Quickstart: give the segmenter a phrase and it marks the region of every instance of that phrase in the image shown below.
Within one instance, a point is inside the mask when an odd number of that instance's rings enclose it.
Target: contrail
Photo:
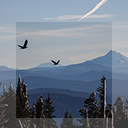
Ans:
[[[89,12],[78,20],[79,21],[88,16],[94,12],[98,9],[99,9],[100,5],[101,6],[109,0],[103,0],[100,2]]]

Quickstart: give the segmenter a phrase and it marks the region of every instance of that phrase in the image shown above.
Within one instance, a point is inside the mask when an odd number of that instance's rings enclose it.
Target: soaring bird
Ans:
[[[23,46],[19,45],[18,46],[22,49],[26,49],[28,47],[26,47],[28,43],[28,40],[26,39]]]
[[[58,65],[60,61],[59,59],[57,62],[56,62],[52,60],[50,61],[54,63],[54,65]]]

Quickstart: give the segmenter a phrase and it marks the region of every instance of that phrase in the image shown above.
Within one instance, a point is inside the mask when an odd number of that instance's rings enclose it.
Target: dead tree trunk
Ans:
[[[103,99],[104,97],[103,106],[103,128],[105,128],[105,124],[106,116],[106,78],[104,77],[103,76],[104,80],[103,83],[104,81],[103,86],[104,92]]]
[[[86,127],[89,128],[90,128],[88,115],[88,110],[86,106],[86,118],[87,122]]]
[[[111,107],[111,128],[114,128],[114,115]]]

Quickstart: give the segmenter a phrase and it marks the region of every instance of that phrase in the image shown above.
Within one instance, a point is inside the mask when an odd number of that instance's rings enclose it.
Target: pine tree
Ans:
[[[8,106],[8,104],[4,103],[4,101],[6,97],[1,95],[0,96],[0,127],[2,128],[6,128],[5,125],[8,121],[8,118],[5,117],[5,113]],[[0,85],[1,87],[1,82]]]
[[[42,94],[41,94],[39,99],[37,100],[36,107],[36,123],[35,123],[37,127],[38,128],[45,128],[44,123],[45,119],[44,110],[45,109],[44,106],[45,108],[44,104]]]
[[[125,104],[126,116],[126,121],[127,119],[126,126],[128,126],[128,99],[126,99]]]
[[[122,128],[120,127],[125,128],[126,127],[128,123],[127,124],[127,119],[125,114],[125,110],[123,100],[121,97],[118,97],[116,100],[115,104],[114,105],[114,127],[117,128]]]
[[[74,127],[73,122],[73,116],[72,118],[71,113],[69,116],[68,111],[68,109],[65,113],[64,119],[63,120],[60,126],[62,127],[60,128],[73,128]]]
[[[106,119],[107,117],[106,122],[107,124],[105,125],[108,125],[108,128],[111,127],[113,128],[113,114],[112,105],[110,104],[108,104],[106,108]]]
[[[79,113],[80,111],[80,116],[82,116],[82,118],[80,119],[76,119],[81,123],[83,124],[79,127],[82,128],[90,128],[90,124],[89,119],[87,107],[81,109],[80,107]]]
[[[8,106],[5,113],[5,117],[8,118],[8,122],[4,125],[7,127],[11,127],[16,128],[19,126],[18,119],[16,117],[16,96],[15,92],[11,83],[10,82],[10,86],[8,88],[8,92],[5,93],[4,91],[4,95],[6,95],[6,97],[4,101],[5,104],[8,104]]]
[[[106,79],[103,75],[103,78],[101,78],[101,87],[100,85],[98,89],[97,87],[97,91],[96,89],[98,95],[100,99],[100,103],[99,101],[100,105],[98,118],[99,117],[100,118],[104,118],[105,114],[103,113],[106,113],[106,103],[105,96],[106,98],[106,94],[105,90],[106,92],[105,87],[105,83]]]
[[[18,109],[18,119],[22,122],[23,126],[27,128],[28,127],[30,126],[30,111],[28,99],[27,92],[27,84],[22,81],[21,82],[21,78],[19,75],[18,82],[18,83],[16,91],[16,96],[19,100],[20,104],[19,102]]]
[[[33,127],[36,126],[36,106],[34,102],[31,110],[31,128],[35,128]]]
[[[50,96],[50,94],[48,94],[48,97],[45,101],[45,108],[44,113],[46,120],[45,119],[46,122],[45,123],[48,128],[57,128],[55,120],[52,119],[57,116],[53,115],[53,114],[55,111],[55,106],[52,106],[52,102]]]
[[[96,99],[96,94],[94,91],[89,97],[89,98],[84,101],[84,105],[86,109],[87,107],[88,111],[88,117],[91,118],[97,118],[99,113],[98,112],[98,104],[97,106],[98,102]]]

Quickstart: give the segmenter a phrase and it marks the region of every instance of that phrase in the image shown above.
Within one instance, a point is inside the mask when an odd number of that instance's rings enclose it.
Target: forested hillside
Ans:
[[[97,88],[95,92],[92,92],[88,98],[84,99],[83,97],[83,106],[82,103],[80,108],[76,109],[76,111],[78,111],[81,118],[78,118],[76,122],[72,121],[75,119],[73,113],[71,113],[69,109],[65,107],[65,112],[63,114],[63,119],[59,126],[56,122],[57,118],[58,118],[55,114],[55,113],[59,108],[61,111],[61,107],[54,106],[54,98],[52,99],[50,93],[44,97],[41,93],[36,100],[37,101],[33,101],[33,105],[31,107],[30,105],[29,96],[27,92],[27,84],[22,80],[20,76],[19,77],[17,85],[16,92],[15,92],[11,83],[9,87],[8,86],[8,91],[5,91],[7,86],[3,85],[3,93],[0,98],[0,126],[3,128],[8,128],[12,127],[17,128],[17,127],[24,128],[22,127],[29,128],[33,128],[37,127],[46,128],[55,128],[59,127],[62,128],[66,127],[71,128],[86,128],[84,127],[90,128],[94,128],[96,125],[98,128],[102,128],[104,125],[103,121],[108,127],[112,127],[113,126],[116,128],[121,127],[125,128],[125,126],[128,126],[128,116],[127,111],[128,107],[128,100],[126,100],[125,105],[122,98],[118,97],[114,105],[112,107],[112,104],[108,104],[105,99],[106,96],[105,91],[105,85],[106,79],[105,77],[101,78],[101,85]],[[74,103],[74,109],[76,103],[76,107],[79,103],[80,104],[79,100],[75,100],[71,102]],[[67,95],[67,99],[65,99],[65,105],[66,107],[66,101],[69,97]],[[61,99],[60,101],[59,99],[60,103],[61,105]]]

